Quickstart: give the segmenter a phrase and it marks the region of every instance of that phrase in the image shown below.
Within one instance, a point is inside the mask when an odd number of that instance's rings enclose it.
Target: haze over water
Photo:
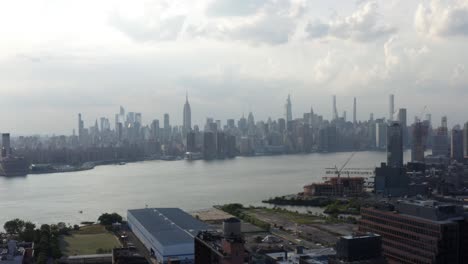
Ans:
[[[123,166],[115,165],[99,166],[92,170],[79,172],[33,175],[11,178],[0,177],[0,225],[14,217],[39,223],[56,223],[61,221],[72,224],[78,224],[82,221],[95,221],[102,212],[116,212],[126,216],[126,209],[149,207],[179,207],[187,211],[208,208],[214,205],[235,202],[246,204],[259,204],[262,200],[276,196],[300,192],[303,185],[316,181],[321,181],[327,167],[340,166],[350,157],[350,151],[340,153],[274,156],[244,158],[240,157],[231,160],[207,161],[172,161],[150,161],[127,164]],[[386,160],[386,152],[358,152],[349,163],[347,167],[375,167]],[[411,156],[405,152],[405,160]]]

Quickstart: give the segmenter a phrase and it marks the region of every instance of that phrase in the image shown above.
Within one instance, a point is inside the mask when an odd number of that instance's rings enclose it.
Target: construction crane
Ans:
[[[340,183],[340,176],[342,171],[348,163],[349,163],[356,153],[357,152],[353,152],[350,156],[342,166],[339,171],[338,169],[336,172],[338,180],[338,183]],[[335,164],[335,168],[337,169],[337,167]]]
[[[424,115],[427,109],[427,105],[426,104],[423,108],[423,109],[417,117],[418,119],[419,117],[419,122],[422,122],[423,118]]]
[[[357,152],[353,152],[350,156],[341,167],[339,170],[335,164],[335,167],[331,168],[325,168],[327,176],[328,175],[332,174],[339,179],[337,180],[340,181],[340,178],[344,171],[349,177],[351,173],[353,175],[358,175],[368,177],[368,178],[374,176],[374,169],[376,168],[349,168],[345,170],[344,170],[345,168]],[[324,180],[328,180],[330,178],[328,177],[323,177]]]

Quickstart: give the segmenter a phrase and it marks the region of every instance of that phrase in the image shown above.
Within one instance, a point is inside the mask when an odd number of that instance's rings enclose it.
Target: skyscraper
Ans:
[[[411,153],[412,153],[411,160],[414,162],[424,162],[424,155],[426,139],[427,132],[426,129],[426,125],[421,122],[416,122],[413,126],[413,137]]]
[[[395,113],[394,108],[394,96],[395,95],[391,94],[389,96],[389,115],[388,119],[389,121],[393,121],[394,113]]]
[[[285,110],[286,124],[291,121],[292,121],[292,106],[290,96],[289,94],[288,97],[286,101]]]
[[[357,113],[357,106],[356,97],[354,97],[353,106],[353,124],[356,124],[357,122],[357,116],[355,115],[357,115],[356,111]]]
[[[333,120],[337,120],[338,118],[338,112],[336,102],[336,95],[333,95]]]
[[[441,125],[437,130],[435,134],[432,138],[432,154],[435,156],[440,156],[449,157],[449,149],[450,151],[448,133],[447,122],[447,118],[445,115],[441,120]]]
[[[171,131],[169,115],[170,114],[166,113],[164,115],[164,141],[166,141],[166,142],[170,139],[171,135]]]
[[[11,155],[10,135],[9,133],[3,133],[2,136],[2,157],[6,157],[10,155]]]
[[[463,135],[463,131],[458,127],[456,127],[452,129],[451,138],[451,158],[459,162],[463,162],[464,152]]]
[[[398,121],[400,124],[402,130],[403,142],[403,146],[404,148],[408,147],[409,138],[408,134],[407,119],[407,110],[404,108],[400,108],[398,112]]]
[[[186,101],[184,105],[183,114],[183,130],[184,134],[188,134],[186,133],[191,130],[191,110],[190,105],[188,101],[188,94],[186,94]]]
[[[83,143],[84,131],[83,132],[84,128],[84,123],[82,119],[81,113],[79,113],[78,116],[78,136],[80,143]]]
[[[387,132],[387,163],[389,167],[395,167],[399,168],[403,166],[403,147],[402,130],[401,126],[399,122],[393,122],[388,125]]]
[[[464,125],[463,134],[463,141],[464,157],[466,159],[468,159],[468,123],[467,121]]]

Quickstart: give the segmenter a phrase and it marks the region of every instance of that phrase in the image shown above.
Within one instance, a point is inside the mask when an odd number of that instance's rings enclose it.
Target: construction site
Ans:
[[[331,176],[322,177],[325,182],[308,184],[303,187],[303,197],[325,196],[330,197],[355,197],[366,196],[366,188],[372,187],[371,181],[367,181],[374,176],[374,172],[372,168],[350,168],[344,169],[356,153],[355,151],[339,169],[336,165],[334,168],[326,168],[326,174]],[[344,177],[341,175],[347,175]]]

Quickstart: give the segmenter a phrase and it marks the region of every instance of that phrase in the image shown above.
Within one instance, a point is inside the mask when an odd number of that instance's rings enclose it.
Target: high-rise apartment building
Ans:
[[[441,125],[433,136],[432,149],[432,154],[435,156],[441,156],[448,157],[450,153],[448,133],[447,122],[447,117],[443,116],[441,120]]]
[[[403,150],[402,129],[399,122],[391,122],[387,128],[387,165],[390,167],[403,167]]]
[[[424,162],[424,158],[425,158],[424,154],[426,143],[427,128],[423,122],[422,122],[417,121],[413,126],[413,136],[412,143],[411,156],[411,160],[414,162]]]
[[[409,145],[408,124],[407,126],[407,110],[404,108],[400,108],[398,112],[398,122],[399,122],[402,129],[403,145],[404,148],[407,148]]]
[[[459,127],[457,128],[453,128],[451,134],[451,158],[459,162],[463,162],[464,158],[463,139],[463,130],[459,129]]]

